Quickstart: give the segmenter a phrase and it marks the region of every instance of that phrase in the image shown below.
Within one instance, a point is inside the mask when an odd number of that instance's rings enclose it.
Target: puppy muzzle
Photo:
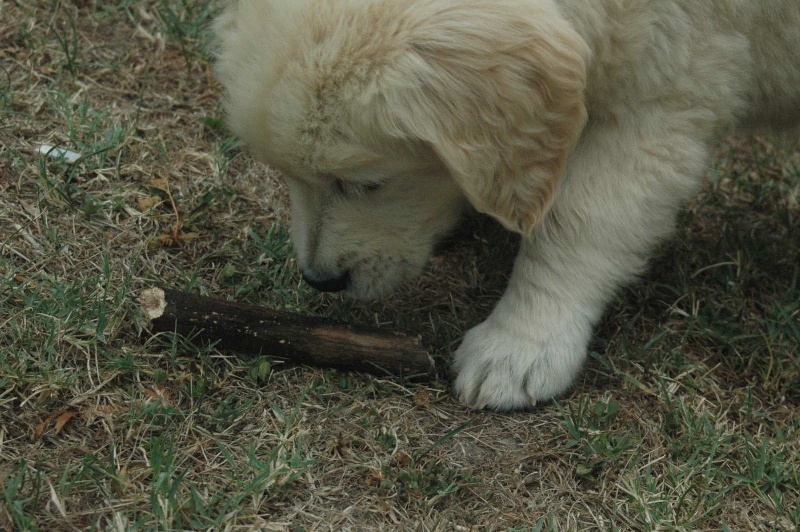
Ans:
[[[350,272],[347,271],[336,277],[322,276],[311,275],[307,273],[303,272],[303,278],[305,282],[320,292],[328,292],[330,293],[341,292],[347,289],[350,285],[351,279]]]

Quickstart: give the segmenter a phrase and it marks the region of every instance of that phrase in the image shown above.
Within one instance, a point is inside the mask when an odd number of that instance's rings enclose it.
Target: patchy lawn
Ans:
[[[301,282],[287,237],[286,190],[270,171],[253,163],[223,127],[218,88],[210,72],[206,24],[216,5],[202,0],[0,0],[0,528],[32,529],[381,528],[464,530],[469,528],[796,530],[800,525],[800,148],[799,139],[733,138],[719,150],[700,198],[683,213],[674,239],[662,247],[645,279],[618,296],[598,329],[587,370],[569,395],[529,413],[503,415],[469,412],[450,399],[448,363],[464,331],[482,319],[502,292],[517,242],[490,221],[475,217],[444,247],[420,280],[385,301],[365,305],[315,293]],[[265,358],[243,361],[230,354],[168,338],[142,340],[134,298],[143,287],[158,282],[204,294],[421,334],[437,361],[438,374],[432,382],[418,383],[288,365]],[[78,162],[36,153],[44,143],[78,153]]]

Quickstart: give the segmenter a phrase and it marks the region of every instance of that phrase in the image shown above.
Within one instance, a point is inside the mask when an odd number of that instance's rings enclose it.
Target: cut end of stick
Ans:
[[[139,299],[140,308],[144,316],[150,320],[154,320],[159,318],[163,315],[167,305],[165,293],[161,288],[151,288],[142,292]]]

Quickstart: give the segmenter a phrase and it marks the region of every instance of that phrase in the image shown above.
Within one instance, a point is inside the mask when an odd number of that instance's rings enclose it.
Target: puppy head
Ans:
[[[344,289],[356,297],[377,297],[422,270],[437,240],[456,224],[463,198],[517,232],[529,235],[549,207],[570,150],[586,121],[582,97],[584,87],[586,47],[557,12],[551,0],[322,0],[236,0],[216,23],[221,47],[216,71],[227,92],[229,123],[259,159],[280,169],[288,179],[292,206],[292,237],[308,281],[323,288]]]

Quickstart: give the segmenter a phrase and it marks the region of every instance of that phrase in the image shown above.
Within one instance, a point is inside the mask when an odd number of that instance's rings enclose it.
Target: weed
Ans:
[[[210,55],[210,38],[207,28],[216,11],[212,0],[160,0],[157,12],[166,32],[178,42],[185,61],[187,72],[191,72],[193,64],[197,59],[208,59]]]

